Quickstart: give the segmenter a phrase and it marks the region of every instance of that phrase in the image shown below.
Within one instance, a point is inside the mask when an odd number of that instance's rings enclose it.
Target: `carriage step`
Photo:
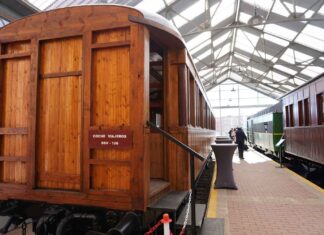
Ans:
[[[200,229],[203,223],[206,208],[206,204],[195,204],[196,206],[196,227]],[[185,209],[181,212],[180,216],[176,222],[175,226],[176,225],[179,228],[181,228],[183,225],[185,218],[186,212],[186,208],[183,208]],[[191,209],[190,207],[188,221],[187,226],[190,226],[191,224]]]
[[[148,209],[153,210],[157,210],[165,212],[173,212],[177,211],[180,206],[188,193],[188,191],[172,191],[163,196],[157,201],[153,203],[148,206]]]

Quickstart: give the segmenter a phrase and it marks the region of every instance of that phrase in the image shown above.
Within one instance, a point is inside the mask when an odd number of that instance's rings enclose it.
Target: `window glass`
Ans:
[[[294,125],[294,115],[293,104],[292,104],[290,105],[289,106],[289,118],[290,124],[289,122],[290,125],[288,126],[293,127]]]
[[[285,106],[285,113],[286,127],[289,127],[290,122],[289,121],[289,107],[287,106]]]
[[[318,119],[318,123],[319,125],[323,125],[324,123],[324,93],[321,93],[317,95],[317,107]]]
[[[304,120],[305,126],[309,126],[310,124],[310,116],[309,103],[309,99],[307,98],[308,99],[304,99]]]
[[[299,126],[303,126],[304,124],[304,119],[303,115],[304,117],[303,106],[303,101],[301,100],[302,101],[298,101],[298,114]]]

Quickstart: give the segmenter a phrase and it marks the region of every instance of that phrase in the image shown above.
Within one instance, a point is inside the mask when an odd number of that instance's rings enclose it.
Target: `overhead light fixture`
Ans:
[[[263,17],[257,13],[257,8],[258,7],[254,6],[254,15],[248,20],[248,24],[251,25],[258,24],[262,24],[264,21]]]

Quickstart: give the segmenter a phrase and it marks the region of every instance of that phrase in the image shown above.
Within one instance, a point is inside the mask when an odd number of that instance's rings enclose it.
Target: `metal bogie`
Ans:
[[[16,201],[0,201],[0,214],[4,223],[2,227],[0,227],[0,234],[5,234],[10,231],[19,227],[23,228],[26,224],[26,221],[33,223],[33,232],[37,235],[72,235],[93,234],[128,235],[138,233],[143,227],[140,213],[110,210],[99,208],[85,207],[65,205],[54,205],[35,202]]]

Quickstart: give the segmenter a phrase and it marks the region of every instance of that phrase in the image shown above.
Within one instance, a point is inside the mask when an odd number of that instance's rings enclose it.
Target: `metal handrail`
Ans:
[[[198,153],[185,144],[181,142],[177,139],[171,135],[167,132],[156,126],[156,125],[149,121],[147,121],[147,125],[148,125],[159,132],[164,136],[176,144],[181,147],[185,150],[187,151],[195,157],[202,161],[206,160],[206,158],[202,156]]]
[[[191,233],[192,235],[196,235],[196,212],[195,208],[196,196],[195,188],[196,189],[195,172],[194,159],[195,157],[202,161],[209,159],[202,156],[198,153],[185,144],[181,142],[174,137],[172,135],[158,127],[156,125],[149,121],[147,121],[147,125],[151,127],[170,140],[185,150],[190,153],[191,157],[190,158],[190,180],[192,193],[191,200]]]

